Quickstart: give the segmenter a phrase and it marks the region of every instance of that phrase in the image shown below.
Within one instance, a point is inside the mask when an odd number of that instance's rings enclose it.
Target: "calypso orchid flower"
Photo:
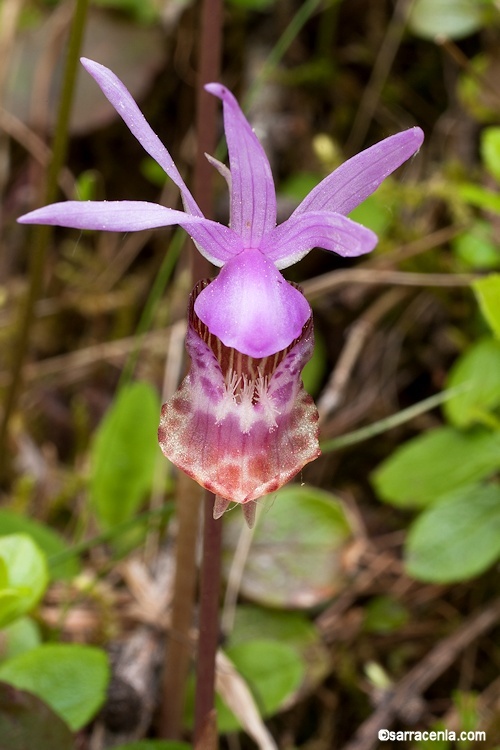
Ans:
[[[211,157],[206,157],[227,180],[230,193],[230,219],[229,228],[204,217],[168,152],[145,119],[126,87],[109,69],[84,57],[81,62],[149,155],[162,167],[180,190],[185,212],[144,201],[71,201],[56,203],[30,212],[18,220],[23,223],[40,223],[84,229],[126,232],[178,224],[187,231],[202,254],[221,270],[215,280],[199,282],[191,293],[186,344],[191,360],[190,370],[177,392],[163,407],[159,433],[160,447],[170,460],[217,496],[213,515],[220,516],[232,501],[242,504],[248,522],[252,524],[256,499],[279,488],[319,454],[317,409],[301,383],[301,370],[313,353],[312,309],[298,287],[286,281],[280,271],[301,259],[315,246],[349,258],[372,251],[378,239],[374,233],[345,216],[377,189],[384,179],[417,151],[423,140],[423,131],[415,127],[387,138],[348,160],[315,187],[283,224],[276,225],[276,194],[268,158],[231,92],[219,83],[205,85],[205,90],[222,100],[230,169]]]

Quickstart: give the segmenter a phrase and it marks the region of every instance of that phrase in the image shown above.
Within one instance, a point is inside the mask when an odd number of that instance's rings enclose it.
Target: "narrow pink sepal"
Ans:
[[[291,216],[296,216],[305,212],[323,210],[332,211],[345,215],[349,213],[377,189],[384,179],[418,151],[424,139],[423,131],[417,126],[384,139],[349,159],[323,180],[308,194]]]
[[[269,161],[262,146],[231,92],[220,83],[211,83],[204,86],[207,91],[222,100],[223,104],[225,135],[229,154],[231,178],[231,228],[242,237],[245,247],[252,248],[258,247],[263,236],[272,230],[276,223],[276,193]]]
[[[103,65],[87,58],[83,57],[79,59],[83,66],[94,79],[107,99],[145,150],[164,170],[181,192],[187,211],[193,215],[199,216],[203,215],[181,176],[169,152],[146,120],[132,96],[121,80],[109,69]]]

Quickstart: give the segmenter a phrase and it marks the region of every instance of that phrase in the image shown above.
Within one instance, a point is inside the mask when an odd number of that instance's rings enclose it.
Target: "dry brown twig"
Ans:
[[[496,599],[490,604],[469,617],[454,633],[437,643],[433,649],[395,685],[388,697],[360,727],[352,741],[345,746],[343,750],[372,750],[378,742],[378,730],[390,728],[398,715],[404,716],[405,707],[421,697],[422,693],[442,674],[450,667],[461,652],[469,645],[496,625],[500,619],[500,599]]]
[[[393,289],[377,299],[360,317],[350,328],[346,343],[341,353],[336,366],[322,394],[317,403],[318,410],[320,417],[320,423],[323,423],[328,416],[341,402],[345,389],[351,374],[368,338],[371,334],[379,321],[408,294],[407,290],[401,289]]]

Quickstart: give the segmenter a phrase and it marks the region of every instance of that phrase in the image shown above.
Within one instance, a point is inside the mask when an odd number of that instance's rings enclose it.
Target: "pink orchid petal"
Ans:
[[[164,405],[158,434],[160,446],[167,458],[199,483],[217,495],[214,512],[217,517],[226,510],[230,501],[245,504],[247,521],[253,522],[254,500],[278,489],[320,454],[318,439],[318,413],[311,398],[304,390],[301,379],[302,368],[311,357],[314,343],[312,317],[308,319],[299,338],[280,358],[252,359],[224,347],[212,337],[192,312],[191,302],[186,346],[191,359],[190,371],[172,398]],[[236,391],[242,378],[245,385],[244,390]],[[200,291],[198,285],[193,292],[192,298]]]
[[[231,202],[231,228],[242,237],[245,247],[258,248],[263,236],[271,231],[276,223],[276,197],[274,183],[268,159],[261,145],[231,92],[221,84],[212,83],[205,86],[206,90],[223,101],[225,135],[229,154],[232,181]]]
[[[373,193],[387,176],[400,166],[420,148],[424,137],[423,131],[417,126],[385,139],[353,157],[339,167],[315,187],[291,215],[296,216],[310,211],[327,210],[346,215]]]
[[[252,357],[263,357],[274,354],[285,348],[298,337],[311,314],[310,308],[304,296],[285,280],[273,263],[257,250],[247,249],[224,265],[219,274],[199,296],[195,304],[195,312],[212,334],[218,337],[224,344]]]
[[[82,229],[125,232],[142,230],[178,224],[183,227],[200,246],[200,251],[214,264],[220,266],[241,251],[241,239],[226,226],[201,217],[194,216],[156,204],[143,201],[66,201],[39,208],[19,218],[18,222],[25,224],[45,224]]]
[[[377,243],[378,239],[375,233],[355,222],[339,214],[325,211],[314,211],[291,217],[281,225],[277,226],[263,242],[260,250],[267,258],[275,263],[278,269],[287,267],[295,263],[307,254],[313,247],[317,247],[332,251],[344,257],[354,257],[370,252]]]
[[[195,216],[202,216],[202,213],[186,185],[166,148],[150,126],[127,88],[113,72],[104,66],[83,56],[80,61],[87,71],[94,79],[106,97],[145,150],[164,170],[180,190],[187,210]]]

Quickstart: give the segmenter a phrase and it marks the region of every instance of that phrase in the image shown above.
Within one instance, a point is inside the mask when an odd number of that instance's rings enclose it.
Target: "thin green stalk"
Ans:
[[[436,394],[392,415],[367,426],[332,439],[324,441],[320,444],[321,449],[323,453],[331,452],[359,443],[403,424],[418,416],[427,412],[435,408],[468,389],[466,384]]]
[[[263,65],[257,80],[251,88],[245,101],[246,106],[251,102],[259,87],[271,74],[273,70],[279,63],[290,46],[306,23],[318,9],[323,4],[324,0],[305,0],[299,7],[297,11],[269,54]]]
[[[0,426],[0,477],[6,474],[6,447],[9,423],[17,402],[22,380],[22,367],[27,353],[34,314],[34,308],[42,290],[47,250],[52,234],[52,227],[45,225],[36,225],[32,231],[32,238],[30,242],[30,256],[29,287],[21,314],[17,339],[14,349],[10,382],[4,399],[4,409]],[[76,7],[71,26],[60,102],[52,151],[52,156],[48,171],[43,200],[44,205],[56,201],[58,191],[58,177],[65,160],[67,148],[69,121],[73,98],[76,76],[88,5],[88,0],[76,0]]]
[[[70,548],[49,556],[48,561],[51,566],[62,564],[68,560],[86,553],[97,546],[111,541],[116,538],[118,538],[142,522],[149,522],[155,518],[161,518],[168,515],[174,511],[174,502],[168,502],[157,508],[151,509],[135,516],[91,538],[76,544]]]

